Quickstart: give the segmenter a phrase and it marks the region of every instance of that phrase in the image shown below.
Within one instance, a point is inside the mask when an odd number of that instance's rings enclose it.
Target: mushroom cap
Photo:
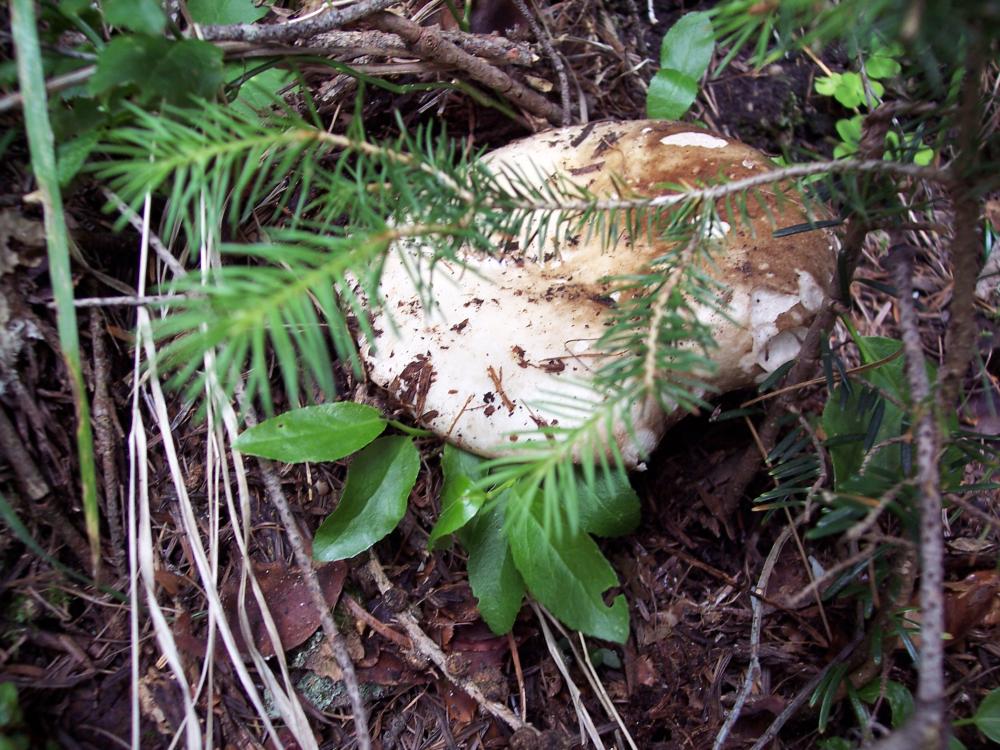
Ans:
[[[371,379],[391,392],[423,423],[463,449],[486,456],[502,455],[528,432],[547,426],[573,427],[588,417],[601,399],[589,383],[607,354],[596,349],[618,295],[613,277],[647,271],[651,262],[671,248],[660,239],[641,236],[606,247],[599,237],[548,232],[544,243],[497,238],[501,250],[493,256],[466,250],[462,264],[439,262],[435,268],[431,308],[425,310],[411,273],[426,251],[413,241],[398,241],[385,264],[379,290],[385,306],[372,316],[376,339],[362,344]],[[725,313],[697,306],[696,315],[711,327],[719,347],[709,354],[718,367],[705,383],[722,392],[752,385],[797,355],[807,325],[826,299],[834,274],[836,254],[831,234],[815,230],[774,239],[774,229],[809,221],[797,196],[774,183],[759,187],[760,200],[746,200],[747,221],[720,224],[708,274],[721,284],[720,301]],[[755,149],[722,136],[666,120],[595,123],[552,130],[519,140],[486,155],[485,162],[503,184],[512,172],[539,185],[550,179],[567,179],[602,197],[663,194],[665,185],[700,185],[749,177],[771,169],[771,161]],[[613,434],[627,466],[635,467],[656,444],[669,424],[683,416],[676,409],[668,414],[651,400],[632,406],[631,429],[616,423]]]

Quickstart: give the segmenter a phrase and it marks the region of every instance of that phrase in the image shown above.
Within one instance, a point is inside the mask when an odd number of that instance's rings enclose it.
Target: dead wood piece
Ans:
[[[443,36],[439,30],[420,26],[400,16],[385,11],[372,16],[373,23],[383,31],[397,34],[406,42],[412,53],[422,58],[464,70],[470,78],[492,89],[524,109],[555,124],[562,123],[562,109],[486,61],[464,51]]]
[[[14,426],[7,417],[5,412],[0,408],[0,449],[14,473],[25,499],[32,502],[40,500],[50,493],[50,488],[22,442]]]
[[[120,487],[116,447],[123,439],[123,430],[118,422],[114,405],[108,390],[111,369],[105,344],[103,314],[97,310],[91,310],[89,325],[93,357],[93,401],[92,414],[95,436],[95,445],[101,464],[101,473],[103,492],[103,511],[108,523],[111,561],[120,575],[123,571],[124,552],[126,547],[124,539],[120,498]]]
[[[325,11],[306,18],[271,24],[242,24],[201,26],[198,31],[201,39],[208,41],[216,41],[229,40],[253,42],[279,42],[306,39],[356,21],[395,4],[398,0],[361,0],[345,8]]]
[[[368,55],[393,56],[407,56],[411,54],[406,42],[397,34],[371,30],[360,31],[348,30],[336,30],[317,35],[307,41],[306,46],[281,49],[281,53],[324,52],[349,52]],[[537,62],[538,57],[527,43],[511,41],[503,37],[474,34],[457,31],[440,31],[442,38],[459,47],[464,51],[498,65],[528,66]],[[278,50],[250,48],[254,53],[273,54]],[[238,46],[233,50],[240,51]]]

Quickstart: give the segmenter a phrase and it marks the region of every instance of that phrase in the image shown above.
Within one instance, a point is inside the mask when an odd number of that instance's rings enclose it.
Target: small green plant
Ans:
[[[662,40],[660,59],[660,68],[650,82],[647,97],[647,112],[649,117],[659,119],[679,119],[686,113],[697,97],[701,79],[709,67],[715,47],[715,38],[709,12],[692,12],[684,15],[670,28]]]
[[[870,709],[883,700],[890,710],[890,727],[895,730],[900,728],[912,715],[915,709],[915,702],[912,694],[906,686],[893,680],[887,680],[884,685],[878,678],[858,689],[849,689],[849,696],[856,717],[861,727],[867,727],[871,720]],[[993,690],[984,697],[973,716],[951,722],[951,727],[975,726],[992,745],[1000,745],[1000,688]],[[857,744],[843,737],[829,737],[820,741],[818,746],[823,750],[854,750]],[[814,702],[821,696],[830,695],[838,690],[838,684],[828,679],[821,683],[813,697]],[[967,746],[952,734],[948,739],[948,750],[966,750]]]
[[[578,523],[555,534],[548,530],[542,503],[523,497],[526,485],[492,482],[488,461],[445,444],[441,457],[443,480],[440,517],[429,533],[429,547],[444,547],[454,535],[468,553],[469,580],[484,620],[497,634],[510,631],[527,591],[567,625],[592,636],[623,643],[629,634],[628,607],[620,594],[609,607],[602,598],[607,589],[619,585],[616,575],[590,535],[609,537],[630,533],[639,522],[639,500],[626,479],[617,473],[600,472],[593,484],[582,483],[578,498]],[[392,532],[402,518],[420,467],[420,457],[410,435],[379,436],[390,423],[374,408],[350,401],[294,409],[247,429],[234,444],[241,452],[291,463],[338,460],[353,454],[338,507],[318,528],[313,543],[314,556],[322,562],[345,559],[360,554]]]
[[[834,72],[816,79],[814,86],[815,91],[821,95],[833,98],[844,107],[856,113],[851,117],[838,120],[835,127],[841,141],[835,145],[834,158],[847,158],[857,153],[862,135],[862,124],[866,115],[881,103],[885,92],[884,83],[899,76],[903,68],[899,60],[904,53],[900,44],[875,45],[870,55],[864,57],[861,67],[862,72],[849,71],[841,73]],[[917,133],[901,135],[893,130],[886,133],[886,159],[894,158],[908,160],[920,165],[930,164],[934,157],[934,150],[923,145]]]
[[[0,684],[0,750],[27,750],[31,745],[30,739],[23,731],[23,718],[18,699],[17,687],[13,683],[5,682]]]

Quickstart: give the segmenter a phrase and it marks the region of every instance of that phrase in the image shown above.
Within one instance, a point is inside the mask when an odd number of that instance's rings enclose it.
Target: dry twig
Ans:
[[[395,4],[398,0],[361,0],[343,9],[327,10],[301,18],[273,24],[251,24],[209,25],[195,28],[197,35],[202,39],[208,41],[219,41],[223,40],[253,42],[286,42],[304,39],[338,28],[361,19]]]
[[[382,12],[373,17],[372,22],[382,30],[400,36],[409,46],[412,52],[422,58],[462,69],[471,78],[494,90],[514,103],[531,113],[555,123],[562,122],[562,110],[544,97],[526,87],[486,61],[467,53],[444,37],[438,30],[421,26],[394,13]]]
[[[409,610],[405,609],[396,613],[396,618],[407,633],[416,651],[432,661],[445,677],[470,696],[486,711],[501,720],[515,731],[531,727],[505,706],[486,697],[478,686],[473,682],[453,673],[449,668],[447,657],[434,641],[424,633],[417,620]],[[373,548],[370,552],[369,568],[380,591],[383,595],[391,591],[393,587],[380,563],[377,555]]]

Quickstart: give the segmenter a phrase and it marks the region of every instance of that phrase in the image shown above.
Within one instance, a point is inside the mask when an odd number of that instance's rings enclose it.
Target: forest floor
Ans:
[[[439,442],[422,439],[423,468],[402,526],[375,548],[392,582],[418,614],[421,627],[482,691],[545,731],[544,747],[572,747],[581,742],[581,714],[589,714],[607,746],[627,747],[620,726],[602,705],[600,692],[609,697],[638,748],[711,748],[743,684],[751,652],[752,596],[765,561],[789,520],[784,515],[756,513],[747,501],[733,515],[721,511],[716,500],[734,460],[754,439],[742,421],[716,422],[700,413],[676,425],[633,482],[643,502],[643,523],[633,535],[600,543],[617,571],[631,612],[632,634],[625,646],[546,636],[540,614],[525,606],[510,637],[494,636],[479,618],[459,549],[429,552],[426,540],[439,508]],[[90,749],[128,745],[132,679],[128,605],[51,565],[52,558],[79,572],[89,569],[78,491],[72,392],[60,358],[38,210],[21,200],[33,186],[23,143],[12,144],[0,170],[0,252],[19,255],[20,270],[0,277],[10,319],[31,330],[2,392],[0,482],[45,558],[8,532],[0,536],[0,681],[16,684],[31,743]],[[511,730],[404,648],[407,639],[394,623],[394,610],[360,557],[329,576],[338,620],[368,699],[372,735],[378,747],[408,749],[506,747]],[[726,747],[749,747],[855,637],[858,605],[853,598],[803,598],[811,569],[828,569],[852,551],[823,540],[782,547],[766,590],[759,644],[760,672]],[[796,55],[756,72],[738,58],[705,86],[689,118],[773,155],[798,151],[829,155],[836,141],[835,122],[845,111],[812,89],[821,64],[840,71],[846,63],[834,49],[818,60]],[[654,72],[660,37],[683,12],[674,2],[654,2],[658,23],[651,24],[644,3],[607,0],[567,0],[553,5],[547,22],[570,68],[573,91],[584,96],[589,120],[643,118],[645,83]],[[996,529],[965,518],[949,529],[947,570],[954,616],[969,620],[947,652],[953,707],[973,707],[998,680]],[[106,513],[121,519],[127,481],[126,440],[130,427],[133,312],[127,307],[81,308],[81,327],[98,443]],[[194,669],[206,652],[205,601],[160,438],[150,429],[149,489],[160,601],[169,613],[181,660]],[[136,234],[115,231],[97,184],[81,179],[67,197],[68,219],[82,258],[75,268],[78,297],[115,295],[114,282],[134,283]],[[398,115],[407,126],[442,118],[453,136],[480,147],[497,146],[528,133],[524,127],[459,95],[392,94],[372,89],[363,112],[372,136],[392,135]],[[351,747],[353,728],[334,660],[319,636],[305,632],[305,643],[288,654],[292,674],[321,747]],[[261,480],[250,472],[252,553],[268,603],[286,611],[306,604],[283,531]],[[143,747],[167,747],[183,723],[184,705],[148,621],[142,620],[140,675]],[[271,746],[231,664],[221,657],[216,661],[214,704],[201,712],[214,716],[219,747]],[[343,463],[278,467],[280,483],[304,531],[310,534],[335,505],[347,466]],[[186,490],[197,509],[210,493],[203,424],[177,396],[167,399]],[[819,732],[821,706],[804,706],[785,726],[775,747],[816,748],[825,736],[861,737],[849,699],[829,706],[825,735]],[[856,286],[854,317],[862,335],[896,335],[893,300],[878,287],[886,273],[869,261],[859,271],[869,284]],[[119,592],[129,589],[123,523],[104,529],[104,584]],[[949,278],[929,273],[920,279],[927,350],[934,351]],[[327,69],[306,70],[324,115],[336,124],[340,107],[353,107],[353,94],[325,95],[345,83]],[[224,518],[218,536],[223,604],[231,604],[238,580],[233,535]],[[900,646],[871,674],[913,685],[912,660]],[[387,404],[386,396],[340,372],[344,391]],[[814,414],[822,405],[822,385],[802,395],[802,411]],[[544,55],[533,75],[555,81]],[[737,407],[753,393],[727,396],[721,408]],[[749,489],[749,498],[769,487],[763,472]],[[587,648],[594,675],[579,658],[581,644]],[[196,521],[206,530],[213,521],[206,508]],[[26,495],[23,477],[33,471],[36,484]],[[569,665],[563,673],[553,648]],[[977,606],[961,601],[973,591]]]

